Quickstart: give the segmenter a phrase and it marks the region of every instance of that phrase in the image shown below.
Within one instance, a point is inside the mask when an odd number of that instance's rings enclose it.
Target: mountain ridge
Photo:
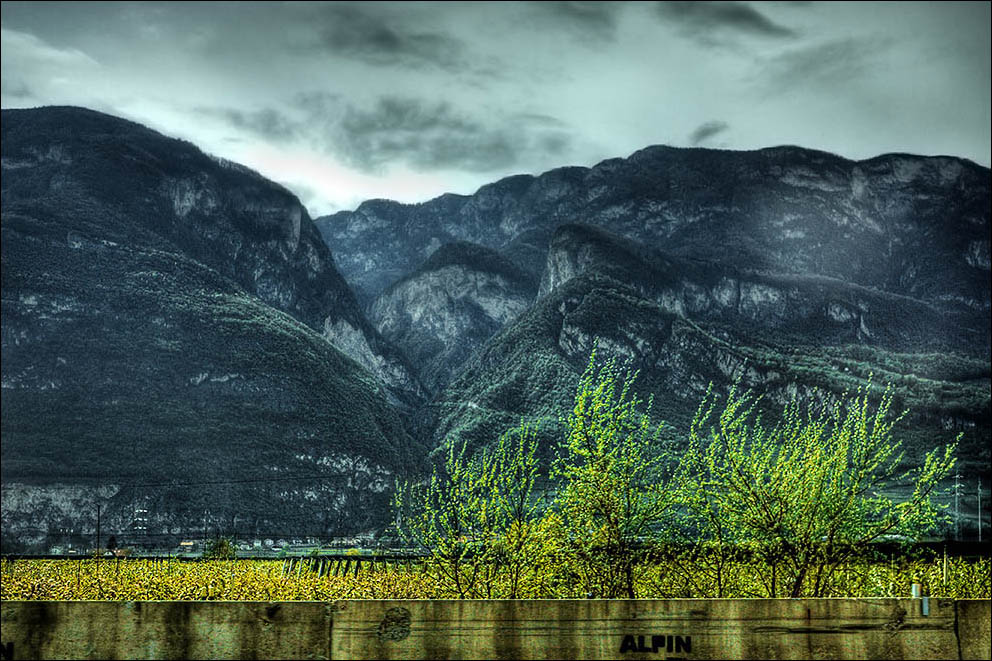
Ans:
[[[925,245],[936,259],[952,262],[957,291],[983,291],[989,287],[965,266],[987,271],[988,261],[988,169],[958,158],[883,155],[859,161],[797,148],[771,148],[744,152],[656,146],[637,151],[629,159],[606,159],[595,166],[558,168],[539,175],[519,175],[483,186],[471,196],[446,195],[414,205],[377,201],[315,220],[324,238],[338,246],[335,260],[362,300],[368,300],[424,260],[437,245],[462,239],[501,251],[525,230],[542,234],[545,244],[557,224],[572,222],[600,225],[627,238],[655,244],[682,256],[748,262],[751,268],[790,273],[816,272],[918,298],[932,298],[936,293],[960,297],[967,304],[986,307],[988,298],[948,293],[947,273],[919,259]],[[365,237],[372,230],[404,237],[404,244],[389,240],[375,246]],[[700,242],[694,224],[705,223],[708,241]],[[948,221],[957,231],[945,232]]]
[[[593,346],[641,371],[639,393],[655,397],[657,419],[669,421],[662,442],[677,443],[709,382],[720,392],[738,379],[764,393],[773,408],[793,397],[814,406],[869,383],[892,382],[897,402],[914,410],[902,427],[911,460],[926,448],[964,432],[963,472],[987,476],[990,403],[989,169],[959,159],[891,154],[858,161],[791,146],[742,152],[654,146],[589,167],[571,166],[493,181],[471,195],[446,194],[415,206],[370,199],[354,210],[313,221],[293,193],[254,172],[129,121],[82,109],[58,108],[3,113],[3,530],[69,528],[95,502],[104,502],[107,525],[124,531],[135,507],[151,508],[154,527],[178,533],[202,527],[258,530],[283,525],[318,535],[380,528],[386,523],[391,481],[422,469],[428,454],[451,440],[481,448],[524,420],[537,426],[545,460],[552,454],[578,378]],[[236,484],[264,473],[274,479],[240,486],[140,492],[141,481]]]

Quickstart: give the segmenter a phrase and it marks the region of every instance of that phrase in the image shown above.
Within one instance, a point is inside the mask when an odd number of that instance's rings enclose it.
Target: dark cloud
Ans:
[[[333,127],[329,147],[354,166],[367,171],[374,171],[392,163],[404,163],[417,171],[456,169],[475,172],[497,171],[516,166],[526,156],[538,152],[558,154],[565,152],[571,144],[571,138],[559,121],[547,116],[520,114],[505,118],[487,117],[486,121],[461,113],[448,103],[398,97],[381,97],[370,109],[348,105],[339,123]]]
[[[17,79],[11,79],[5,76],[0,82],[0,93],[4,98],[19,99],[25,99],[33,97],[34,95],[31,89],[23,80]]]
[[[680,2],[658,2],[656,6],[662,19],[678,26],[686,35],[709,45],[718,44],[720,39],[728,35],[743,35],[774,39],[792,38],[799,35],[796,31],[775,22],[747,3],[731,1],[704,1]]]
[[[240,132],[248,132],[275,142],[302,141],[335,156],[348,165],[365,172],[378,172],[393,164],[404,164],[415,170],[461,170],[473,172],[492,172],[516,166],[535,154],[558,156],[565,154],[572,147],[572,135],[562,121],[549,115],[536,113],[496,114],[479,117],[460,111],[449,103],[394,96],[379,97],[370,107],[357,105],[336,94],[309,91],[293,98],[293,116],[271,108],[253,111],[221,107],[197,108],[197,114],[221,120]]]
[[[537,12],[537,16],[552,27],[569,29],[585,36],[591,36],[606,40],[615,40],[618,16],[624,2],[573,1],[536,1],[528,4]]]
[[[702,124],[692,131],[689,137],[690,144],[696,146],[719,134],[728,130],[730,125],[725,122],[721,121],[710,121]]]
[[[345,103],[341,95],[335,93],[320,91],[309,91],[297,93],[293,99],[293,105],[311,117],[327,117],[336,113],[339,108]]]
[[[763,67],[762,76],[770,93],[803,87],[833,87],[842,86],[870,71],[875,57],[889,46],[889,41],[884,39],[847,38],[788,50],[766,61]]]
[[[334,55],[356,59],[375,65],[416,68],[435,67],[450,71],[466,68],[463,42],[442,32],[421,32],[409,30],[384,17],[355,5],[322,6],[312,17],[319,34],[318,47]]]
[[[228,108],[205,108],[201,107],[194,110],[199,114],[219,118],[237,129],[250,132],[258,136],[278,142],[287,141],[299,136],[303,129],[301,123],[272,108],[250,111]]]

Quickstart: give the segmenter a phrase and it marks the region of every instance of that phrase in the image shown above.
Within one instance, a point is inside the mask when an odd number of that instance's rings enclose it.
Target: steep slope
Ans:
[[[428,388],[436,390],[448,383],[453,372],[462,365],[474,350],[527,308],[536,295],[536,280],[497,253],[470,243],[451,243],[440,247],[415,271],[387,288],[369,307],[369,317],[381,334],[403,350],[413,363],[420,366],[420,377]]]
[[[422,393],[401,355],[378,336],[363,315],[345,281],[335,269],[329,251],[301,204],[291,193],[242,166],[208,156],[189,143],[165,137],[138,124],[85,109],[54,107],[35,110],[3,110],[3,212],[60,218],[66,227],[65,241],[82,244],[105,241],[182,253],[226,276],[270,306],[286,312],[318,332],[376,375],[403,401],[417,402]]]
[[[990,331],[989,313],[946,302],[931,303],[854,284],[826,276],[763,274],[737,270],[719,263],[680,258],[622,238],[600,228],[570,223],[558,227],[551,242],[540,292],[544,296],[569,279],[587,271],[608,275],[631,286],[643,297],[656,302],[666,311],[701,322],[709,321],[732,325],[738,334],[767,338],[776,337],[780,342],[824,345],[859,343],[898,351],[970,353],[987,342]]]
[[[342,212],[316,220],[323,237],[335,248],[337,263],[362,300],[369,300],[419,264],[436,246],[456,240],[471,241],[516,257],[521,267],[536,272],[534,255],[544,254],[555,226],[573,221],[594,225],[675,256],[710,261],[738,271],[823,276],[933,303],[956,304],[987,313],[989,309],[990,170],[961,159],[890,154],[859,162],[790,146],[746,152],[658,147],[645,148],[626,159],[610,159],[590,168],[566,167],[535,176],[514,176],[483,187],[472,196],[446,195],[423,204],[407,205],[381,200],[366,202],[352,212]]]
[[[385,514],[392,475],[415,468],[421,455],[381,382],[403,396],[417,396],[416,381],[398,359],[377,349],[388,345],[368,326],[301,204],[285,190],[240,167],[211,159],[193,147],[132,123],[80,108],[2,111],[2,461],[4,533],[26,531],[40,537],[52,528],[90,526],[95,504],[104,504],[105,530],[125,530],[138,506],[150,508],[150,527],[158,533],[210,526],[320,532],[367,529]],[[374,375],[334,347],[347,327],[358,358],[378,369]]]
[[[487,343],[431,404],[436,445],[444,439],[468,442],[473,447],[487,444],[525,420],[543,431],[545,453],[561,435],[557,420],[568,413],[577,381],[596,339],[603,355],[629,360],[631,368],[640,371],[638,386],[642,396],[654,396],[654,418],[668,422],[662,440],[679,443],[709,383],[723,393],[736,378],[763,393],[770,412],[795,396],[808,403],[830,399],[872,381],[876,389],[889,382],[896,388],[896,408],[909,407],[912,412],[897,428],[908,444],[907,462],[911,464],[937,443],[950,442],[958,431],[965,434],[959,458],[968,479],[988,474],[990,419],[990,368],[986,361],[950,354],[906,354],[858,345],[784,344],[761,337],[742,335],[734,324],[696,322],[643,297],[635,287],[592,270],[563,282]]]

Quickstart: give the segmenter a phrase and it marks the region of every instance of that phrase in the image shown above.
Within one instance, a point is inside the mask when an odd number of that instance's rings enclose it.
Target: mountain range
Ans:
[[[911,465],[927,449],[963,433],[959,464],[966,481],[989,483],[990,389],[990,172],[958,158],[888,154],[860,162],[790,146],[746,152],[652,146],[623,159],[501,179],[467,196],[449,194],[417,205],[377,200],[314,221],[292,193],[252,171],[129,121],[81,108],[51,107],[2,113],[2,522],[4,535],[40,543],[60,530],[92,529],[95,505],[103,506],[106,530],[133,531],[136,510],[147,509],[152,534],[175,535],[221,530],[243,534],[339,535],[382,528],[394,478],[421,475],[434,450],[452,439],[480,448],[525,420],[540,430],[543,456],[549,456],[594,342],[605,355],[627,358],[664,429],[661,442],[678,444],[709,383],[722,392],[737,379],[763,393],[771,409],[796,396],[809,403],[829,401],[868,382],[895,387],[896,405],[911,410],[898,426]]]

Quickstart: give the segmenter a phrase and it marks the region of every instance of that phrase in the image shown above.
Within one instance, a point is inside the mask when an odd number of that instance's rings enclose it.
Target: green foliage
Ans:
[[[688,447],[681,462],[678,480],[689,515],[690,533],[704,547],[696,552],[693,560],[711,568],[721,592],[721,574],[729,546],[750,549],[763,560],[768,571],[760,575],[766,596],[819,596],[839,567],[888,535],[912,540],[935,529],[941,509],[932,499],[939,482],[953,469],[956,444],[930,451],[920,466],[901,473],[901,442],[893,438],[893,427],[900,418],[891,419],[892,387],[887,388],[877,406],[870,405],[871,381],[854,395],[806,412],[793,399],[774,426],[764,425],[757,409],[759,398],[733,387],[721,413],[714,415],[717,399],[708,392],[691,427]],[[906,500],[896,500],[889,494],[898,485],[911,494]]]
[[[233,559],[237,557],[236,549],[231,539],[222,537],[218,537],[208,542],[203,554],[203,559],[211,559],[220,560]]]
[[[598,368],[594,349],[576,392],[574,407],[566,423],[566,437],[552,472],[552,479],[562,483],[554,505],[563,522],[562,539],[587,594],[605,598],[635,597],[635,571],[652,543],[664,532],[662,525],[668,519],[673,501],[664,479],[660,457],[652,455],[652,446],[657,440],[661,425],[653,426],[650,417],[642,409],[643,401],[630,391],[638,374],[625,374],[614,359]]]
[[[725,320],[698,315],[678,318],[645,297],[649,295],[602,274],[588,272],[571,279],[543,297],[483,346],[431,405],[437,437],[468,441],[470,450],[491,443],[523,418],[542,429],[540,454],[555,445],[563,432],[558,420],[568,412],[594,336],[614,353],[634,356],[639,375],[635,391],[645,399],[654,394],[655,408],[668,423],[661,433],[666,442],[685,435],[709,381],[719,388],[728,387],[746,361],[747,383],[767,393],[759,408],[767,415],[777,415],[793,393],[803,400],[838,398],[867,384],[869,374],[876,374],[875,397],[883,393],[878,384],[893,385],[893,408],[911,410],[894,428],[910,461],[922,459],[927,449],[953,441],[962,430],[959,468],[968,477],[986,472],[989,461],[989,364],[987,358],[967,357],[963,348],[921,347],[927,353],[902,353],[914,349],[882,337],[869,344],[841,331],[818,340],[826,330],[795,327],[749,327],[739,319]],[[893,307],[891,313],[911,317],[902,307]],[[827,281],[808,286],[828,287]]]
[[[442,587],[462,598],[485,597],[517,598],[520,594],[520,584],[531,566],[535,528],[539,515],[534,489],[537,479],[536,436],[529,427],[523,425],[515,431],[502,436],[494,448],[485,450],[473,457],[466,456],[466,445],[448,444],[443,464],[435,466],[429,481],[413,484],[407,482],[397,486],[394,503],[397,514],[399,532],[408,542],[430,553],[429,570],[435,572]],[[506,591],[493,592],[497,586],[502,586]]]
[[[472,457],[465,444],[447,443],[444,460],[428,482],[400,487],[396,500],[400,529],[431,555],[428,571],[438,582],[438,592],[463,598],[483,596],[631,597],[646,596],[820,596],[842,593],[854,575],[867,592],[878,593],[869,583],[878,577],[871,558],[876,542],[919,538],[932,530],[944,518],[935,498],[939,482],[954,468],[956,443],[929,452],[920,464],[905,471],[902,442],[893,435],[904,415],[890,416],[895,389],[891,386],[878,394],[870,378],[850,396],[826,397],[820,406],[803,408],[795,398],[767,426],[761,417],[771,415],[759,397],[735,384],[722,407],[710,386],[689,426],[685,449],[676,457],[659,440],[663,426],[652,421],[650,397],[646,402],[633,390],[638,374],[612,360],[599,365],[595,348],[576,387],[571,413],[560,421],[563,433],[547,484],[557,491],[543,505],[532,496],[539,481],[533,428],[523,427]]]

